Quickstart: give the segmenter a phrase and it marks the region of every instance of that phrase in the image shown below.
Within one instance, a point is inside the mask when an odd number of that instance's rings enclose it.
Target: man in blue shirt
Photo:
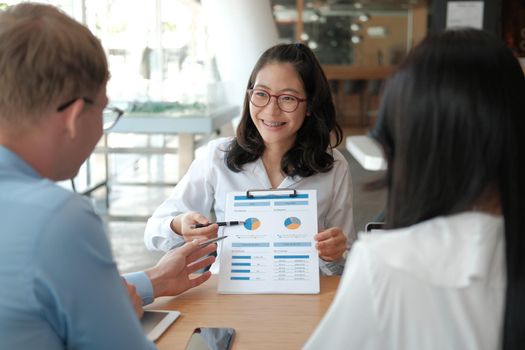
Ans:
[[[0,348],[4,349],[140,349],[155,348],[144,335],[112,256],[109,244],[100,220],[87,200],[58,186],[53,182],[73,177],[102,135],[102,113],[107,103],[106,86],[109,75],[105,54],[99,42],[86,28],[51,6],[23,3],[0,13],[0,274]],[[125,276],[127,282],[134,285],[144,304],[151,302],[157,296],[178,294],[209,279],[209,272],[191,280],[188,275],[213,262],[213,256],[197,261],[214,250],[214,245],[199,250],[197,242],[191,242],[180,248],[168,253],[151,269]]]

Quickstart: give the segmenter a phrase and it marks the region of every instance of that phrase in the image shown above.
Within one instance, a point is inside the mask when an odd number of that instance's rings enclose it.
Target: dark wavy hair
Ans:
[[[301,79],[307,95],[307,109],[309,114],[298,131],[294,145],[283,157],[281,164],[281,169],[285,175],[306,177],[332,169],[334,161],[333,155],[326,150],[338,146],[342,140],[342,131],[336,120],[336,114],[329,85],[325,75],[314,53],[306,46],[302,44],[281,44],[272,47],[265,51],[259,59],[251,74],[247,86],[248,90],[253,88],[256,77],[260,70],[266,65],[272,63],[289,63],[294,67]],[[227,150],[226,161],[228,168],[235,172],[240,172],[245,164],[252,162],[261,157],[265,149],[264,142],[250,116],[248,94],[245,95],[241,120],[237,129],[236,138],[232,141]],[[335,143],[331,145],[331,135],[333,131],[335,138]]]
[[[386,183],[389,189],[386,218],[387,226],[394,228],[408,226],[435,217],[469,210],[490,190],[499,195],[504,221],[507,283],[503,335],[503,349],[522,349],[525,343],[525,219],[525,173],[523,165],[525,158],[525,81],[522,69],[511,51],[499,40],[486,32],[464,29],[432,34],[414,49],[387,84],[383,96],[378,125],[373,134],[383,146],[388,165]]]

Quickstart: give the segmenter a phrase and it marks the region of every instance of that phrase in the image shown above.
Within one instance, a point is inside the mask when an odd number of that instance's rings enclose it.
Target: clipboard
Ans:
[[[295,189],[288,189],[282,188],[284,189],[253,189],[246,191],[246,197],[250,198],[261,197],[290,197],[292,198],[297,196],[297,190]]]
[[[242,192],[229,192],[226,197],[225,220],[229,221],[234,220],[243,221],[244,225],[238,225],[228,228],[228,240],[223,241],[219,255],[219,275],[218,292],[225,294],[240,294],[244,293],[261,294],[312,294],[319,293],[319,260],[313,237],[317,232],[317,194],[315,190],[277,189],[252,189]]]

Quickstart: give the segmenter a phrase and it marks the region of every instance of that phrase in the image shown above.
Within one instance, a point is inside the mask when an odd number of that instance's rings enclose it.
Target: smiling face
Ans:
[[[271,97],[269,103],[263,107],[258,107],[250,103],[249,106],[251,118],[261,136],[264,141],[266,147],[278,147],[285,150],[290,149],[294,143],[298,131],[303,123],[306,116],[307,102],[300,102],[296,110],[292,112],[284,112],[279,108],[275,97]],[[272,95],[278,95],[285,94],[294,96],[301,99],[307,98],[303,84],[300,77],[293,66],[288,63],[269,63],[260,70],[257,75],[254,84],[253,89],[262,90]]]

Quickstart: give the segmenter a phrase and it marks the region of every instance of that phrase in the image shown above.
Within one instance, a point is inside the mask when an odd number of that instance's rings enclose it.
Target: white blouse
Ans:
[[[243,170],[237,173],[230,170],[225,164],[225,151],[231,139],[226,137],[210,141],[204,155],[194,160],[186,174],[174,188],[170,196],[154,213],[147,223],[144,237],[146,246],[151,250],[161,250],[166,251],[183,239],[171,230],[170,223],[175,216],[188,211],[197,211],[209,218],[213,208],[217,221],[223,221],[226,202],[226,193],[233,191],[246,191],[252,189],[268,189],[272,187],[261,159],[245,165]],[[333,154],[335,160],[333,168],[329,172],[317,174],[306,178],[296,177],[286,177],[277,188],[289,188],[301,190],[317,190],[318,210],[318,231],[333,227],[340,227],[347,237],[349,248],[356,237],[353,220],[352,195],[352,184],[347,162],[341,153],[334,149]],[[321,272],[325,274],[341,274],[345,263],[344,259],[334,262],[326,262],[320,259]],[[218,272],[218,260],[212,267],[212,272]]]
[[[468,212],[447,217],[440,217],[406,228],[374,234],[360,234],[359,239],[354,245],[334,300],[319,326],[306,344],[304,349],[398,349],[409,350],[432,349],[501,349],[502,329],[506,282],[503,218],[477,212]]]

